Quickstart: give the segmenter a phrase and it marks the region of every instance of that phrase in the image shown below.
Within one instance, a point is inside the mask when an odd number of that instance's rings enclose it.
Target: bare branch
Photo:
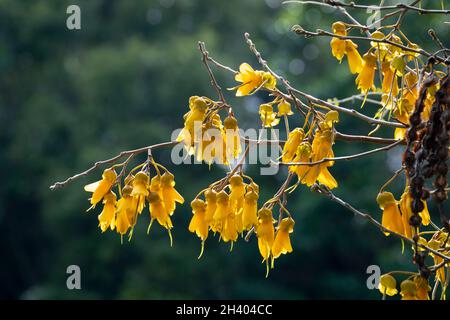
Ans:
[[[369,5],[360,5],[353,2],[347,3],[339,1],[333,0],[326,0],[322,2],[316,1],[308,1],[292,0],[284,1],[283,4],[310,4],[331,7],[345,7],[355,9],[361,9],[365,10],[369,9],[383,11],[387,10],[404,9],[417,12],[421,14],[449,14],[450,10],[428,9],[421,8],[406,4],[401,3],[394,5],[385,6]]]

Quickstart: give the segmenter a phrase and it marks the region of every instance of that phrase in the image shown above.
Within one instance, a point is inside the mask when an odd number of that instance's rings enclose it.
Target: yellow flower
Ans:
[[[445,286],[446,282],[446,267],[442,267],[436,270],[436,278],[441,284],[441,285]],[[437,250],[441,248],[443,243],[446,240],[440,241],[436,239],[432,239],[426,244],[432,249]],[[439,256],[432,253],[429,254],[433,257],[434,266],[435,265],[439,265],[443,262],[443,258]]]
[[[132,182],[133,188],[132,193],[131,191],[131,196],[134,197],[137,202],[137,212],[140,214],[145,206],[146,197],[148,196],[149,190],[148,192],[149,182],[149,177],[145,172],[141,171],[136,174],[136,175]]]
[[[205,99],[200,97],[194,96],[189,100],[190,111],[184,115],[184,127],[178,136],[176,141],[184,141],[185,144],[188,150],[189,154],[193,154],[194,152],[193,148],[196,142],[197,141],[202,138],[202,124],[205,119],[208,108],[207,103]]]
[[[342,59],[346,53],[346,49],[345,40],[340,39],[335,37],[333,37],[330,43],[330,45],[332,49],[332,55],[337,58],[341,63]],[[346,29],[345,24],[339,21],[334,23],[333,23],[332,27],[333,33],[342,36],[347,36],[347,32]]]
[[[279,123],[280,119],[276,117],[278,116],[277,115],[273,110],[273,108],[271,104],[261,104],[259,110],[260,117],[262,122],[262,125],[267,128],[275,126]]]
[[[229,115],[224,121],[225,134],[226,156],[229,161],[238,157],[242,150],[241,147],[239,131],[237,120],[234,116]]]
[[[102,180],[86,185],[84,188],[85,191],[93,193],[91,199],[90,197],[90,202],[92,206],[91,208],[94,208],[96,204],[102,200],[104,196],[108,193],[115,182],[117,177],[116,172],[112,169],[105,169],[102,175]]]
[[[411,199],[409,193],[405,191],[402,195],[400,201],[400,208],[402,215],[402,220],[404,228],[404,235],[409,238],[412,239],[412,238],[415,233],[415,231],[413,227],[409,224],[410,218],[414,215],[411,209],[410,202],[411,204]]]
[[[225,221],[228,216],[229,211],[230,213],[229,202],[229,195],[224,191],[222,191],[217,194],[217,199],[216,204],[217,202],[217,207],[213,217],[213,220],[214,230],[221,232],[222,232],[223,228],[225,224]]]
[[[352,74],[359,73],[362,68],[363,61],[357,49],[358,46],[351,40],[345,40],[333,37],[330,43],[332,50],[332,55],[338,59],[341,64],[344,55],[347,55],[348,65],[349,63],[349,68]],[[347,36],[346,28],[344,23],[339,21],[332,24],[333,33],[337,35],[343,36]]]
[[[311,162],[311,158],[310,158],[312,150],[311,146],[309,142],[306,141],[301,143],[298,147],[296,151],[296,154],[292,162],[300,162],[302,163]],[[291,166],[290,165],[289,170],[296,173],[299,181],[304,184],[306,184],[306,176],[310,168],[308,165],[298,165],[296,166]]]
[[[378,289],[383,295],[385,294],[389,296],[393,296],[399,293],[396,287],[396,281],[394,277],[389,274],[385,274],[380,277],[380,279]]]
[[[208,224],[206,221],[206,205],[204,201],[200,199],[196,199],[191,202],[191,204],[193,215],[189,225],[189,231],[196,234],[202,241],[205,241],[208,235]]]
[[[242,84],[237,87],[236,96],[243,96],[250,95],[254,93],[262,87],[272,90],[275,88],[276,83],[276,79],[269,73],[262,71],[255,71],[250,65],[246,63],[242,63],[239,68],[239,72],[235,76],[235,80],[242,83]]]
[[[406,280],[401,283],[401,291],[400,293],[402,297],[402,300],[417,300],[416,293],[417,295],[417,289],[416,285],[413,281],[409,280]]]
[[[419,275],[414,277],[414,282],[416,286],[416,295],[417,299],[422,300],[429,300],[429,297],[428,292],[431,291],[429,284],[427,279]]]
[[[174,187],[175,185],[174,177],[170,172],[165,172],[161,177],[161,187],[163,202],[166,210],[169,215],[172,215],[176,207],[176,202],[183,204],[185,199],[178,193]]]
[[[128,185],[122,189],[122,196],[117,203],[116,220],[115,224],[117,232],[124,235],[130,227],[132,227],[134,221],[129,220],[134,217],[135,207],[135,201],[131,195],[132,187]]]
[[[352,41],[350,40],[345,40],[345,48],[347,56],[348,63],[350,71],[353,74],[360,73],[363,67],[363,57],[362,59],[357,49],[358,46]]]
[[[104,206],[102,212],[100,213],[98,217],[99,223],[99,227],[101,228],[102,232],[104,232],[109,228],[114,231],[115,226],[115,222],[116,200],[116,195],[111,191],[104,196],[104,198],[103,202]]]
[[[393,96],[391,97],[396,97],[399,91],[397,77],[396,73],[397,71],[392,69],[390,63],[388,62],[383,62],[382,65],[383,82],[382,83],[382,92],[386,94],[390,94]]]
[[[154,220],[156,219],[160,225],[169,230],[173,227],[170,217],[165,208],[162,200],[157,192],[150,192],[148,196],[149,205],[149,209],[151,217],[151,222],[148,231],[150,230],[150,227]]]
[[[414,106],[416,101],[418,97],[418,90],[417,86],[418,82],[418,77],[416,73],[412,71],[409,72],[404,75],[404,79],[405,87],[402,94],[404,99],[408,100],[411,105]]]
[[[333,158],[334,154],[332,148],[332,144],[334,143],[334,139],[332,129],[327,128],[323,129],[319,128],[314,137],[312,145],[312,154],[311,158],[312,162],[316,162],[320,161],[324,158]],[[332,166],[335,163],[332,161],[328,161],[323,163],[314,165],[310,167],[306,173],[304,180],[307,185],[310,186],[314,184],[317,181],[331,189],[335,188],[338,186],[337,182],[328,170],[328,167]]]
[[[213,232],[215,232],[215,230],[213,224],[212,224],[215,211],[216,211],[217,205],[216,201],[217,199],[217,193],[212,189],[208,189],[205,193],[206,206],[205,221],[210,225]]]
[[[293,228],[295,223],[293,219],[289,217],[282,219],[275,236],[275,239],[272,246],[272,255],[274,259],[278,258],[282,254],[290,253],[293,251],[290,239],[289,234],[293,232]]]
[[[230,190],[231,190],[229,199],[230,201],[230,210],[236,217],[236,227],[239,233],[243,232],[242,212],[244,203],[245,189],[245,185],[242,176],[238,175],[234,175],[229,179],[230,186]]]
[[[236,216],[233,212],[229,212],[225,220],[225,223],[221,232],[221,239],[225,242],[232,241],[236,241],[238,236],[238,232],[236,224]]]
[[[290,103],[288,102],[284,99],[283,99],[279,102],[278,107],[278,116],[280,117],[285,115],[288,116],[293,114]]]
[[[290,132],[287,140],[283,148],[282,161],[286,163],[291,162],[295,155],[295,153],[298,147],[304,138],[304,132],[302,128],[297,128]]]
[[[395,199],[392,193],[388,192],[382,192],[377,196],[376,200],[380,207],[383,211],[382,220],[382,226],[392,231],[402,235],[405,233],[403,224],[402,220],[402,216],[398,207],[397,201]],[[390,233],[385,233],[386,237]]]
[[[255,192],[251,187],[250,190],[245,194],[243,210],[243,226],[245,230],[249,230],[254,226],[258,225],[257,208],[257,202],[259,197],[257,192]]]
[[[377,57],[372,53],[366,53],[363,57],[363,65],[361,71],[356,79],[356,83],[358,87],[362,93],[367,93],[370,89],[374,89],[374,78],[376,67]]]
[[[325,120],[322,125],[329,129],[333,128],[333,124],[339,122],[339,114],[338,112],[334,110],[331,110],[325,114]]]
[[[258,224],[256,228],[256,234],[258,238],[258,245],[259,251],[262,257],[263,257],[263,261],[268,261],[270,256],[271,250],[274,240],[274,236],[275,232],[273,224],[273,219],[271,210],[266,208],[261,208],[258,212],[259,219],[258,220]]]

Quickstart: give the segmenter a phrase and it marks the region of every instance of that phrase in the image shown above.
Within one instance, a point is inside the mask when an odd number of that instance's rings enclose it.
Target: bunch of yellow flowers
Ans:
[[[220,180],[200,192],[197,196],[191,203],[193,216],[189,225],[189,230],[197,235],[202,242],[201,256],[203,252],[204,243],[208,236],[210,229],[214,234],[218,233],[223,241],[232,243],[238,240],[238,235],[242,236],[244,231],[248,231],[258,224],[257,212],[257,203],[259,196],[259,186],[252,180],[245,182],[244,178],[249,179],[249,177],[237,174],[235,174],[230,177]],[[205,197],[202,200],[201,196]]]
[[[242,150],[240,141],[239,128],[236,118],[230,112],[223,122],[219,112],[226,107],[222,104],[214,101],[206,97],[192,96],[189,100],[189,107],[190,111],[184,115],[184,127],[178,136],[177,141],[183,141],[187,150],[189,155],[194,155],[198,161],[204,161],[209,164],[214,162],[220,164],[227,164],[238,157]]]
[[[168,231],[171,243],[172,245],[172,239],[170,231],[173,226],[171,219],[176,207],[176,202],[181,204],[185,201],[175,188],[174,176],[169,171],[159,164],[153,161],[148,161],[134,169],[142,169],[133,175],[133,170],[125,177],[123,187],[119,177],[113,168],[108,168],[103,172],[102,179],[96,182],[86,185],[84,189],[92,194],[90,201],[92,210],[98,203],[102,202],[103,208],[98,217],[100,229],[104,232],[108,229],[115,230],[123,237],[128,231],[130,240],[138,218],[148,203],[150,216],[149,231],[154,219]],[[150,162],[154,166],[156,173],[155,177],[150,178]],[[119,200],[116,195],[113,189],[118,188]]]

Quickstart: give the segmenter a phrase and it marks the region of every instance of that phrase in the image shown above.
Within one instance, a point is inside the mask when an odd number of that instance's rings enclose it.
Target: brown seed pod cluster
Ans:
[[[410,126],[407,132],[407,146],[403,160],[410,184],[409,192],[413,200],[411,203],[411,209],[414,214],[410,220],[410,224],[414,227],[418,227],[421,221],[419,214],[424,208],[423,200],[429,199],[431,193],[425,186],[426,181],[434,178],[434,183],[435,190],[432,191],[433,198],[439,206],[441,211],[441,219],[445,227],[450,231],[450,225],[448,220],[443,212],[442,204],[447,198],[447,191],[446,193],[448,166],[447,167],[450,120],[448,107],[450,99],[449,94],[450,79],[448,75],[440,80],[432,73],[423,80],[416,103],[414,112],[410,117]],[[426,97],[432,87],[436,85],[439,80],[439,88],[435,94],[435,100],[431,108],[429,119],[426,121],[422,121],[422,113],[424,110]]]

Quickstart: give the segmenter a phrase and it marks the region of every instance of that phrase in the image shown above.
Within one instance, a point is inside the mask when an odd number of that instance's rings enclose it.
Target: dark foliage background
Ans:
[[[254,238],[248,243],[239,240],[230,254],[229,246],[209,238],[203,258],[197,261],[200,241],[186,230],[191,214],[188,203],[197,192],[225,173],[219,167],[171,165],[169,150],[159,151],[154,155],[175,174],[178,188],[188,201],[175,214],[174,247],[170,248],[166,233],[157,226],[148,237],[145,232],[149,217],[142,217],[132,240],[121,245],[118,235],[110,232],[103,235],[97,227],[97,213],[84,213],[89,205],[82,185],[99,178],[101,171],[55,192],[49,191],[49,185],[88,167],[96,160],[108,158],[124,150],[169,140],[173,130],[182,126],[182,115],[187,109],[188,98],[192,95],[208,95],[215,98],[197,48],[197,41],[202,40],[215,58],[236,69],[245,61],[257,66],[243,39],[243,33],[248,32],[274,68],[303,90],[323,98],[342,97],[356,93],[353,76],[349,74],[346,64],[339,65],[330,53],[329,38],[303,39],[290,32],[292,24],[300,24],[308,29],[329,29],[333,21],[344,18],[338,12],[324,8],[282,4],[279,0],[214,1],[168,0],[119,1],[115,0],[64,1],[24,0],[0,0],[0,298],[42,299],[93,298],[133,299],[214,298],[318,299],[379,298],[378,292],[366,288],[366,267],[377,263],[383,270],[411,268],[408,250],[401,256],[401,242],[385,236],[363,221],[303,187],[298,189],[290,199],[288,207],[295,214],[297,223],[293,239],[294,253],[279,259],[267,280]],[[332,170],[340,184],[338,195],[380,217],[375,198],[378,189],[400,163],[399,153],[394,151],[335,165]],[[434,48],[426,33],[430,25],[440,34],[449,33],[440,17],[409,15],[405,19],[405,33],[426,48]],[[236,100],[231,92],[227,95],[235,107],[242,129],[258,126],[257,105],[267,97],[263,94]],[[260,177],[258,167],[248,166],[247,170],[261,186],[261,199],[268,199],[286,175]],[[66,28],[66,7],[71,4],[79,4],[82,14],[82,30],[73,32]],[[66,289],[66,267],[73,264],[80,265],[82,272],[82,291]],[[366,134],[371,128],[344,116],[338,126],[342,132]],[[366,150],[372,146],[338,142],[335,147],[336,154],[342,155]],[[224,88],[236,85],[231,75],[217,69],[217,76]],[[373,115],[376,106],[368,104],[363,111]],[[400,195],[402,182],[401,178],[393,191]],[[363,22],[369,15],[362,11],[358,16]],[[381,135],[392,136],[392,132],[386,129]],[[297,115],[292,117],[298,124],[301,118]]]

